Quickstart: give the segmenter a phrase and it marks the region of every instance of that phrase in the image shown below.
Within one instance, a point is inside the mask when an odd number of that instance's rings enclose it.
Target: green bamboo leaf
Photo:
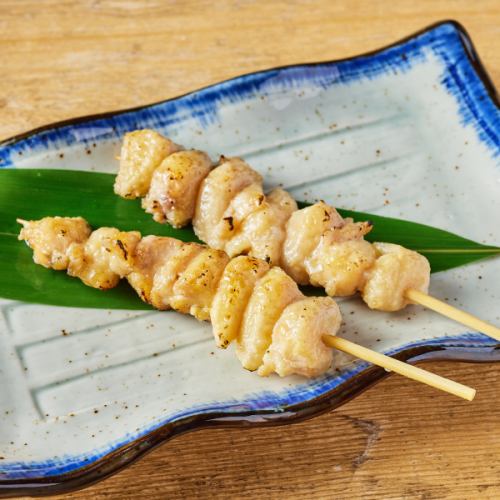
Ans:
[[[64,273],[48,270],[32,263],[32,251],[16,239],[20,228],[15,218],[36,219],[46,216],[83,216],[93,227],[112,226],[124,230],[139,230],[143,235],[150,234],[175,237],[184,241],[198,241],[191,228],[177,229],[156,223],[141,209],[139,200],[129,201],[117,197],[113,192],[114,176],[109,174],[66,170],[22,169],[0,169],[0,277],[0,297],[23,301],[65,306],[132,309],[149,309],[125,283],[103,295],[102,291],[89,288],[76,279],[70,279]],[[386,241],[400,244],[418,251],[429,259],[433,272],[454,268],[487,257],[500,254],[500,248],[483,245],[442,230],[413,222],[346,210],[338,210],[345,217],[351,217],[356,220],[372,220],[374,228],[367,238],[372,241]]]
[[[425,256],[429,261],[433,273],[454,268],[488,257],[500,255],[500,247],[481,244],[441,229],[418,223],[394,218],[384,217],[366,213],[338,209],[343,217],[351,217],[356,221],[371,220],[375,226],[366,238],[370,241],[381,241],[398,244],[416,251]]]

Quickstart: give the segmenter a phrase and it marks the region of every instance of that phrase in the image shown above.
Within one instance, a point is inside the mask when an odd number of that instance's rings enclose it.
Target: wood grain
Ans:
[[[394,376],[336,411],[301,424],[283,427],[248,430],[206,430],[179,437],[152,453],[148,457],[115,476],[70,498],[103,498],[110,494],[128,498],[143,496],[150,498],[281,498],[387,499],[391,498],[456,499],[498,498],[500,491],[500,467],[498,461],[500,451],[498,389],[498,370],[486,365],[453,364],[448,365],[428,364],[428,369],[478,387],[479,395],[474,403],[465,403],[431,389]]]
[[[500,5],[497,0],[475,1],[327,1],[139,1],[0,0],[0,45],[2,56],[2,76],[0,80],[0,139],[56,120],[148,103],[171,97],[239,74],[278,65],[347,57],[385,45],[441,19],[454,18],[466,26],[495,83],[500,81]],[[326,498],[471,499],[500,497],[500,444],[499,365],[431,364],[427,368],[477,388],[479,396],[470,404],[394,376],[333,413],[294,426],[249,430],[206,430],[177,438],[112,478],[65,498]]]

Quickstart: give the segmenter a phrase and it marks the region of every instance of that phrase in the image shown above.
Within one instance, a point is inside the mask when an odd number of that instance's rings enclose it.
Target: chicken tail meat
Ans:
[[[225,251],[231,257],[242,255],[252,256],[282,268],[298,284],[309,284],[324,288],[329,296],[347,296],[360,292],[364,301],[370,308],[386,311],[399,311],[411,302],[405,295],[406,290],[412,289],[427,293],[430,279],[430,267],[426,258],[418,253],[398,245],[386,243],[370,243],[363,238],[372,228],[371,222],[357,222],[342,218],[335,208],[321,201],[299,210],[296,201],[280,187],[264,194],[262,176],[241,159],[221,157],[215,166],[205,153],[195,150],[186,150],[156,132],[149,130],[139,130],[125,135],[120,158],[120,166],[114,189],[122,198],[143,197],[142,206],[156,221],[180,227],[192,222],[196,235],[212,248]]]
[[[115,228],[103,227],[93,230],[82,217],[46,217],[35,221],[18,220],[23,225],[19,236],[33,251],[34,262],[48,268],[67,271],[69,275],[79,278],[88,286],[105,290],[115,287],[121,279],[127,279],[142,300],[161,310],[172,309],[185,314],[191,314],[199,320],[211,321],[216,344],[224,349],[233,341],[236,345],[236,353],[244,368],[265,376],[275,372],[282,376],[296,374],[308,377],[318,376],[329,369],[332,364],[333,352],[322,340],[324,335],[336,335],[341,323],[341,314],[335,301],[329,297],[305,297],[291,277],[279,268],[255,257],[242,255],[231,259],[224,251],[195,243],[186,243],[170,237],[144,236],[136,231],[121,231]]]

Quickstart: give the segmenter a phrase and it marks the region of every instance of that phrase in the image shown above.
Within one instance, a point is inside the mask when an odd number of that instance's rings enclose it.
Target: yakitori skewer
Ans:
[[[225,348],[234,340],[236,344],[236,354],[245,368],[256,371],[263,377],[275,372],[282,376],[296,374],[308,377],[318,376],[330,368],[333,358],[333,347],[408,377],[471,401],[476,393],[473,389],[396,360],[335,336],[341,324],[341,314],[335,301],[329,297],[305,297],[291,278],[282,270],[254,257],[242,256],[231,259],[225,252],[194,243],[185,243],[173,238],[152,236],[141,237],[138,231],[125,232],[105,227],[93,231],[83,218],[46,217],[37,221],[17,220],[22,226],[19,237],[33,250],[35,262],[48,268],[66,270],[68,274],[79,278],[88,286],[103,289],[113,288],[122,278],[126,278],[142,299],[159,309],[172,309],[195,316],[198,320],[211,320],[217,346]]]
[[[430,267],[426,257],[401,246],[387,243],[369,243],[363,237],[373,228],[370,222],[354,222],[350,219],[343,219],[335,208],[322,201],[299,210],[295,201],[287,192],[279,188],[264,195],[261,176],[241,159],[221,157],[215,168],[208,156],[199,150],[186,150],[153,130],[138,130],[125,135],[120,157],[120,167],[115,183],[115,193],[126,198],[143,197],[142,206],[159,222],[167,222],[178,228],[192,221],[195,234],[211,247],[225,251],[231,257],[243,254],[250,255],[280,266],[298,283],[323,287],[330,296],[347,296],[359,292],[369,308],[385,311],[397,311],[412,303],[420,304],[500,340],[500,329],[429,296]]]

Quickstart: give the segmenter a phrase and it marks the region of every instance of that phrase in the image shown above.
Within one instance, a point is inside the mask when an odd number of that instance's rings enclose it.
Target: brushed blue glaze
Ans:
[[[269,411],[266,417],[278,416],[284,412],[286,407],[309,401],[321,396],[347,382],[358,375],[371,366],[368,362],[360,362],[354,368],[337,373],[333,376],[323,376],[288,390],[278,393],[270,391],[264,391],[257,394],[251,394],[245,399],[240,400],[216,401],[201,405],[196,405],[173,414],[167,418],[159,420],[135,433],[128,433],[125,437],[99,449],[94,450],[88,454],[74,456],[66,455],[59,458],[45,461],[21,462],[10,462],[6,464],[0,465],[0,479],[25,479],[55,476],[74,471],[88,465],[135,440],[147,435],[164,425],[197,415],[204,415],[209,419],[211,414],[217,415],[223,412],[228,416],[232,414],[237,415],[244,412]],[[448,351],[467,349],[480,350],[490,352],[498,343],[487,336],[477,333],[465,333],[458,336],[453,336],[442,337],[426,341],[425,345],[436,345],[444,348]],[[413,342],[385,352],[389,356],[421,345],[421,342]]]
[[[0,166],[6,167],[12,165],[16,156],[39,150],[48,150],[77,143],[87,145],[97,141],[120,138],[127,132],[139,128],[165,129],[184,120],[186,116],[195,117],[202,127],[217,120],[218,109],[221,102],[239,102],[257,94],[265,94],[268,86],[287,88],[298,88],[306,82],[325,88],[364,79],[373,79],[383,74],[394,74],[408,71],[414,64],[425,60],[430,50],[443,64],[442,84],[458,103],[463,124],[472,124],[480,138],[496,157],[500,154],[500,112],[471,63],[463,46],[461,35],[454,23],[445,23],[406,42],[375,54],[337,62],[293,66],[254,73],[235,78],[177,98],[130,111],[118,112],[110,116],[50,128],[36,133],[18,141],[6,141],[0,148]]]

